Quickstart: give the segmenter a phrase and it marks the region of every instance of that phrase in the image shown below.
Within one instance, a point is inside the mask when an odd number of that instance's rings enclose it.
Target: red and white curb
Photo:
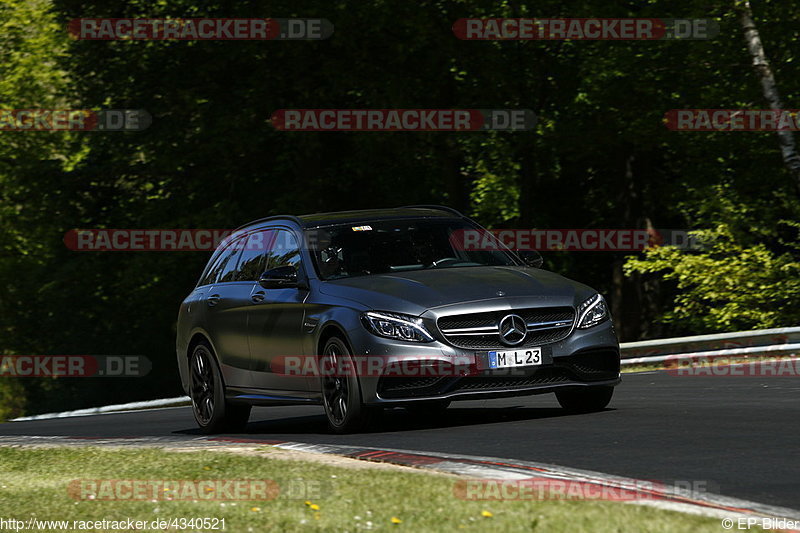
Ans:
[[[0,446],[85,446],[194,448],[272,446],[281,449],[320,454],[329,454],[366,461],[381,462],[452,474],[478,480],[519,481],[534,478],[596,486],[641,495],[624,502],[716,518],[729,518],[734,520],[752,518],[786,519],[800,522],[800,511],[758,503],[711,493],[692,491],[660,484],[656,486],[646,481],[592,471],[534,462],[486,457],[355,446],[300,443],[269,439],[214,436],[191,437],[187,436],[102,438],[58,436],[0,436]]]

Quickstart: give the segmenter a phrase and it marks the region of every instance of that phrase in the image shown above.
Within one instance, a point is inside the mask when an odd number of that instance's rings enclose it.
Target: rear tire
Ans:
[[[322,388],[323,402],[329,428],[332,432],[340,434],[356,432],[365,429],[381,410],[379,407],[368,406],[363,403],[358,378],[353,370],[345,375],[322,376]],[[355,367],[350,356],[350,351],[344,341],[337,337],[331,337],[324,345],[322,356],[322,360],[330,360],[330,363],[321,363],[319,368],[345,368],[354,369]],[[350,364],[341,364],[341,359],[350,360]]]
[[[556,396],[562,408],[572,413],[588,413],[601,411],[606,408],[612,398],[614,390],[614,386],[598,386],[594,387],[588,387],[581,389],[573,389],[557,391]]]
[[[211,348],[206,342],[200,342],[194,349],[189,361],[190,385],[190,397],[192,401],[192,410],[196,421],[201,431],[205,434],[242,431],[246,425],[251,411],[251,406],[244,404],[233,404],[225,400],[225,388],[221,373],[215,357]]]

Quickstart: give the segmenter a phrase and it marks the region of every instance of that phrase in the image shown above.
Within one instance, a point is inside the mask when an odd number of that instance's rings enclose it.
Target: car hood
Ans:
[[[497,307],[552,306],[575,305],[596,292],[587,286],[546,270],[523,267],[463,267],[432,270],[424,270],[378,275],[364,276],[321,282],[320,293],[357,302],[369,309],[392,311],[421,316],[426,310],[494,301]]]

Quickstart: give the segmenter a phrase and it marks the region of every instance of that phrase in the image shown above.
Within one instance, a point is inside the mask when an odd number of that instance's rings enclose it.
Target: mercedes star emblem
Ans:
[[[519,344],[525,339],[527,332],[527,326],[525,322],[520,316],[513,314],[504,317],[499,324],[499,329],[501,340],[505,343],[512,346]]]

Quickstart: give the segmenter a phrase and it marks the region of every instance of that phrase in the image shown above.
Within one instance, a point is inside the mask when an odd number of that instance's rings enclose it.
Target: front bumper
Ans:
[[[360,377],[360,382],[363,402],[375,405],[403,404],[407,402],[442,399],[461,400],[547,393],[560,389],[593,386],[614,386],[620,382],[619,365],[619,345],[611,322],[607,321],[587,330],[574,329],[563,341],[541,345],[545,358],[544,365],[511,369],[486,370],[484,362],[487,350],[472,351],[456,348],[439,341],[418,344],[390,340],[374,336],[361,327],[347,331],[355,354],[382,357],[387,367],[414,359],[421,365],[440,368],[455,360],[460,361],[459,368],[469,367],[469,371],[461,375],[422,372],[407,376]]]

